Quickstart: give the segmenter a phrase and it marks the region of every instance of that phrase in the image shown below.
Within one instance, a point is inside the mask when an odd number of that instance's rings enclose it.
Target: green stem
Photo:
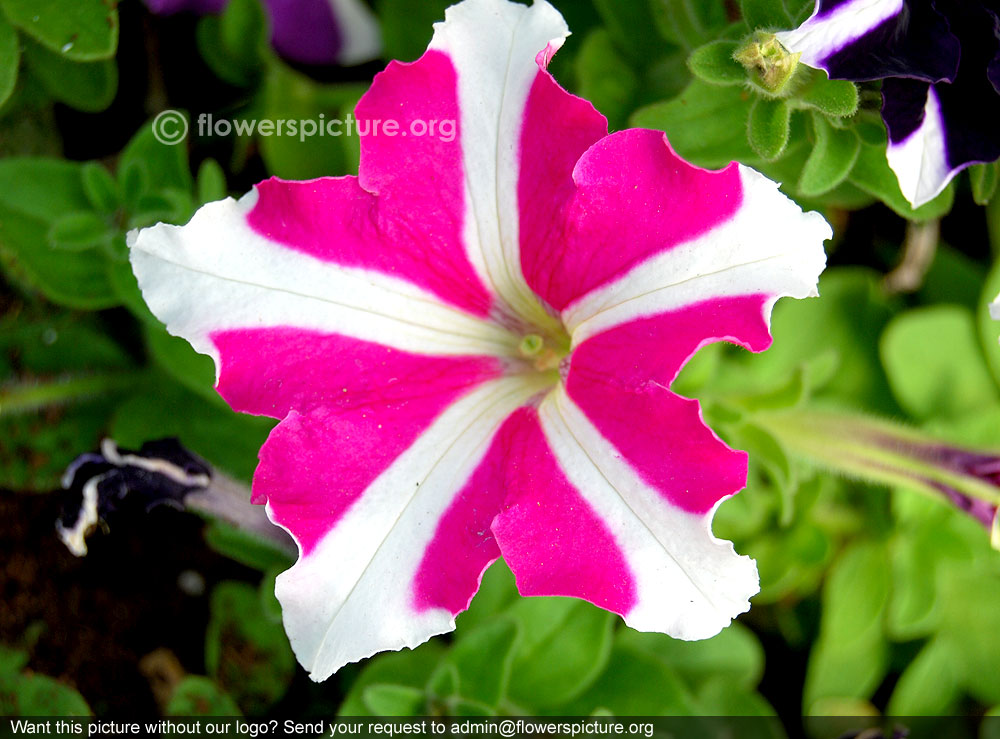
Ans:
[[[141,379],[141,375],[133,372],[116,372],[67,377],[47,382],[28,382],[0,388],[0,418],[18,414],[29,413],[47,407],[77,402],[128,390],[136,386]]]
[[[995,505],[1000,504],[1000,488],[988,478],[964,469],[955,460],[963,458],[1000,458],[1000,451],[964,448],[900,425],[860,414],[805,407],[793,410],[755,416],[754,421],[777,438],[788,451],[833,471],[879,484],[914,488],[939,496],[944,488]]]

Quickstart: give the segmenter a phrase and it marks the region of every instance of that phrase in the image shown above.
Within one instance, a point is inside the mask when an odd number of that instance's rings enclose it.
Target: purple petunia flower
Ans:
[[[262,0],[271,25],[271,44],[280,55],[288,60],[305,64],[331,64],[352,65],[369,61],[381,54],[381,39],[376,19],[366,5],[359,0]],[[191,12],[199,14],[216,14],[222,12],[228,0],[145,0],[147,7],[155,14],[166,15],[182,12]]]
[[[569,32],[560,14],[543,0],[528,6],[498,0],[468,0],[449,9],[424,56],[410,64],[390,63],[356,107],[361,149],[360,175],[298,182],[269,179],[243,198],[206,204],[184,228],[161,224],[129,235],[133,268],[149,306],[170,330],[216,361],[219,393],[237,410],[282,419],[263,446],[253,485],[254,500],[298,542],[300,558],[276,583],[286,629],[298,658],[317,680],[377,651],[412,646],[453,628],[455,615],[468,607],[485,569],[502,554],[524,595],[574,595],[620,615],[633,627],[691,639],[711,637],[747,608],[759,586],[755,564],[710,532],[716,506],[746,484],[747,456],[726,446],[703,422],[697,401],[676,396],[668,386],[698,348],[724,339],[758,352],[770,345],[769,318],[779,296],[814,296],[830,228],[817,213],[804,213],[762,175],[734,163],[720,172],[701,171],[676,157],[661,131],[627,130],[608,135],[607,122],[591,104],[564,91],[545,68]]]
[[[801,62],[826,70],[831,78],[859,81],[884,80],[882,115],[889,133],[888,160],[899,181],[902,193],[915,208],[936,197],[959,170],[975,163],[990,162],[1000,157],[1000,20],[997,3],[968,0],[817,0],[815,13],[796,30],[777,34],[779,39],[790,51],[802,53]]]

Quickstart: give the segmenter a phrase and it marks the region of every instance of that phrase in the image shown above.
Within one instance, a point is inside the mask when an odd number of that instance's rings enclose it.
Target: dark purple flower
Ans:
[[[291,61],[306,64],[334,64],[349,65],[363,63],[377,57],[381,51],[380,33],[375,18],[366,5],[358,0],[262,0],[270,21],[272,46],[283,57]],[[145,0],[147,6],[154,14],[167,15],[182,12],[201,14],[214,14],[222,12],[228,0]]]
[[[974,163],[993,161],[1000,156],[1000,23],[997,0],[817,0],[815,13],[796,30],[778,34],[778,38],[790,51],[802,53],[801,62],[826,70],[831,78],[857,81],[884,80],[882,114],[889,132],[888,159],[905,197],[916,207],[936,197],[958,171]]]

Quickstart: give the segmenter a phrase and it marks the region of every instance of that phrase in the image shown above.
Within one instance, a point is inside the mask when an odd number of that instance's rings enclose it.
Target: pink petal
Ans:
[[[532,238],[522,231],[522,263],[530,286],[559,312],[580,297],[624,274],[653,256],[694,239],[730,219],[742,203],[742,188],[736,164],[720,172],[708,172],[689,165],[674,154],[661,131],[627,130],[605,137],[579,159],[572,171],[572,181],[562,181],[560,218],[547,229],[538,229]],[[522,219],[530,221],[537,202],[526,198],[521,201]],[[527,162],[521,172],[525,179],[538,177]],[[552,212],[553,201],[544,203]]]
[[[681,398],[668,391],[669,385],[688,358],[706,344],[725,339],[759,352],[771,345],[765,317],[766,296],[751,296],[713,300],[618,326],[585,341],[574,351],[565,387],[569,397],[606,441],[615,447],[645,484],[658,491],[668,503],[690,513],[709,514],[720,500],[741,490],[746,484],[746,453],[729,450],[702,422],[698,401]]]
[[[641,630],[661,631],[686,640],[712,636],[749,607],[748,598],[759,590],[756,568],[751,559],[734,554],[732,544],[715,539],[710,532],[711,515],[683,511],[643,480],[641,473],[590,424],[582,411],[557,387],[533,414],[510,463],[511,492],[505,509],[492,526],[504,558],[513,571],[523,595],[567,595],[583,598],[622,615],[628,625]],[[745,455],[733,455],[732,464],[745,467]]]
[[[456,122],[459,117],[455,69],[446,55],[431,51],[412,64],[391,63],[376,79],[355,110],[360,131],[369,133],[361,138],[361,168],[359,177],[325,178],[308,182],[286,182],[272,178],[257,186],[260,198],[248,217],[250,226],[267,238],[323,260],[348,267],[358,267],[405,279],[446,301],[472,313],[487,317],[493,300],[470,261],[463,235],[466,207],[460,131],[450,142],[439,136],[407,136],[414,121]],[[384,121],[393,121],[399,132],[393,136],[385,131]],[[419,95],[421,105],[400,105],[409,96]]]
[[[507,474],[508,493],[503,512],[492,525],[507,564],[516,572],[518,590],[525,595],[558,595],[582,598],[622,616],[632,610],[636,602],[636,582],[623,553],[606,523],[576,488],[570,483],[547,443],[535,409],[522,409],[507,424]]]

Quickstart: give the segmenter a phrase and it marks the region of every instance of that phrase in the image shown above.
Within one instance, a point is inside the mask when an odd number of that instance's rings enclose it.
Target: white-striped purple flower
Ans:
[[[276,52],[286,59],[303,64],[324,65],[332,64],[351,65],[366,62],[378,57],[381,52],[381,36],[375,17],[362,0],[262,0],[270,23],[271,43]],[[153,14],[168,15],[180,12],[191,12],[199,14],[217,14],[222,12],[229,0],[144,0]]]
[[[413,646],[454,627],[454,616],[468,606],[485,568],[502,553],[524,595],[575,595],[621,615],[634,627],[691,639],[712,636],[748,607],[759,586],[755,564],[710,533],[714,510],[746,483],[746,454],[729,449],[702,422],[698,402],[674,395],[668,387],[685,361],[704,344],[725,339],[759,352],[770,344],[769,315],[779,296],[814,296],[830,228],[817,213],[804,214],[761,175],[735,164],[718,173],[696,169],[676,157],[661,131],[629,130],[608,135],[606,120],[589,103],[564,91],[544,68],[569,33],[560,14],[543,0],[529,7],[500,0],[469,0],[450,9],[423,57],[411,64],[391,63],[355,110],[362,134],[360,175],[301,182],[267,180],[244,198],[205,205],[185,227],[160,225],[129,235],[132,262],[145,298],[167,328],[216,360],[219,393],[237,410],[282,419],[261,450],[253,496],[299,543],[299,561],[276,583],[287,631],[298,657],[316,680],[380,650]],[[452,136],[429,135],[447,121]]]
[[[1000,22],[997,3],[972,0],[816,0],[815,13],[796,30],[778,34],[779,40],[792,52],[802,52],[801,62],[826,70],[831,78],[859,81],[883,80],[883,115],[889,134],[888,161],[898,179],[903,194],[915,208],[936,197],[958,171],[974,163],[989,162],[1000,158]]]

